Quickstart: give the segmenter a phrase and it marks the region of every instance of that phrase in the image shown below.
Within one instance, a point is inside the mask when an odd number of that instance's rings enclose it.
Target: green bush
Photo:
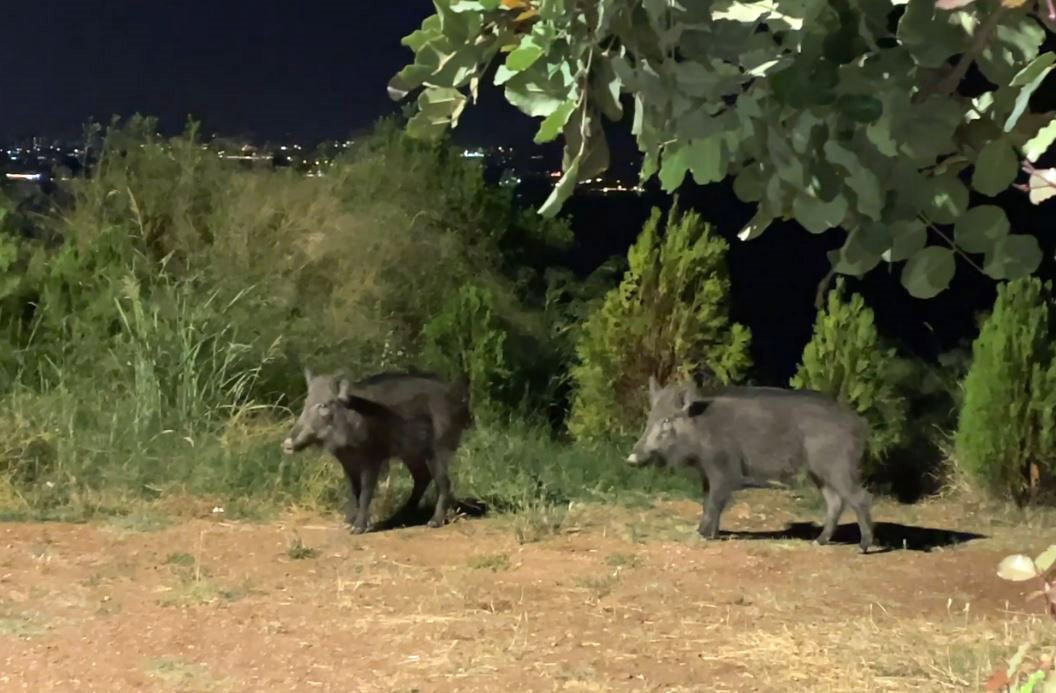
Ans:
[[[423,360],[450,380],[465,377],[469,380],[472,410],[476,419],[490,419],[499,412],[509,388],[511,373],[508,367],[507,342],[508,333],[495,316],[493,295],[489,290],[468,284],[451,297],[440,313],[424,326]]]
[[[576,388],[567,428],[580,441],[636,434],[648,405],[646,384],[651,374],[663,381],[694,377],[707,369],[725,383],[741,378],[749,365],[750,330],[729,320],[727,306],[730,283],[725,262],[726,244],[696,212],[681,213],[673,207],[667,219],[665,234],[660,236],[660,212],[655,208],[628,255],[629,267],[618,287],[608,292],[600,306],[589,316],[578,335],[576,349],[578,362],[570,371]]]
[[[999,286],[995,305],[972,346],[973,359],[963,384],[964,396],[955,439],[955,456],[959,467],[974,484],[999,496],[1023,502],[1034,496],[1040,489],[1040,483],[1052,476],[1056,459],[1056,364],[1053,348],[1054,330],[1051,283],[1034,278],[1023,278]]]
[[[818,314],[812,338],[805,347],[801,363],[790,383],[793,388],[819,390],[849,404],[870,423],[871,429],[867,450],[865,474],[870,477],[880,470],[885,454],[905,441],[908,405],[897,386],[895,369],[901,365],[894,348],[885,347],[875,326],[873,312],[858,293],[852,293],[849,299],[845,298],[843,278],[838,278],[835,287],[829,291],[825,308]]]

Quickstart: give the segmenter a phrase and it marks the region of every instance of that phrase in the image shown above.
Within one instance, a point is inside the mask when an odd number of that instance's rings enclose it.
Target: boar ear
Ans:
[[[350,395],[350,384],[347,378],[341,377],[338,381],[338,399],[343,402],[347,402]]]
[[[686,402],[684,406],[684,410],[687,416],[692,418],[702,415],[708,408],[712,402],[711,400],[703,399],[693,399]]]
[[[657,395],[660,389],[657,379],[654,375],[649,375],[649,395],[651,401],[655,401]]]

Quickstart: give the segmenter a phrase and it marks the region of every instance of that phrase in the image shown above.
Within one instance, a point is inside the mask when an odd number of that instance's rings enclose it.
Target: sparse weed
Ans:
[[[619,553],[614,553],[606,556],[606,564],[614,568],[634,568],[642,566],[642,562],[639,556],[633,554]]]
[[[489,570],[493,572],[508,570],[510,567],[510,560],[508,555],[504,554],[485,554],[473,557],[467,562],[470,568],[478,570]]]
[[[293,560],[300,560],[317,557],[318,553],[316,549],[306,546],[299,535],[296,535],[290,539],[286,553],[289,558]]]

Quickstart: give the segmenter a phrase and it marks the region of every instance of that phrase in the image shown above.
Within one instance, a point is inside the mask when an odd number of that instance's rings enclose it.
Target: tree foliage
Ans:
[[[1053,113],[1031,113],[1028,102],[1056,66],[1056,52],[1040,52],[1047,33],[1056,26],[1052,0],[711,0],[433,0],[437,12],[403,40],[416,58],[390,81],[389,96],[399,100],[421,87],[408,130],[413,136],[433,139],[455,124],[491,68],[509,103],[540,122],[536,143],[564,138],[563,174],[539,212],[554,215],[579,182],[607,170],[610,156],[601,120],[620,121],[631,115],[631,130],[644,156],[641,179],[657,176],[664,191],[675,191],[689,175],[698,185],[733,177],[737,197],[756,204],[756,213],[739,234],[743,240],[755,238],[776,220],[794,219],[813,234],[842,227],[847,241],[829,256],[837,272],[861,277],[882,261],[903,264],[900,278],[911,295],[924,298],[943,292],[955,274],[955,253],[981,255],[980,270],[999,280],[1033,273],[1042,256],[1033,236],[1011,233],[1004,212],[991,205],[970,206],[969,191],[990,198],[1016,185],[1036,204],[1056,195],[1056,170],[1033,166],[1056,140]],[[974,64],[989,86],[970,98],[956,91]]]
[[[842,277],[828,294],[826,307],[818,315],[812,339],[806,345],[801,363],[790,383],[793,388],[812,389],[825,392],[850,405],[869,422],[871,428],[866,467],[867,476],[878,470],[886,452],[904,442],[907,422],[907,403],[898,389],[893,370],[897,359],[895,349],[883,345],[874,321],[873,311],[866,306],[861,295],[854,293],[846,299]]]
[[[978,485],[1001,496],[1023,501],[1038,490],[1041,481],[1056,472],[1056,363],[1053,346],[1056,335],[1050,282],[1043,283],[1036,278],[1022,278],[999,287],[994,308],[973,345],[973,361],[964,381],[964,398],[955,439],[955,452],[960,468]]]
[[[628,253],[629,267],[619,286],[607,293],[601,304],[585,322],[577,340],[578,363],[571,370],[575,391],[568,427],[575,438],[586,440],[628,435],[640,426],[642,414],[648,407],[645,384],[651,374],[664,381],[694,377],[706,371],[725,383],[740,378],[749,367],[750,330],[729,320],[727,307],[730,283],[724,259],[728,244],[693,212],[683,214],[672,208],[661,238],[659,209],[654,209],[637,240]]]

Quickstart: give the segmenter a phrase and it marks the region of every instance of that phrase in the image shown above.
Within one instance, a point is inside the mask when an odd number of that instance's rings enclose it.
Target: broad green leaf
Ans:
[[[937,246],[927,246],[916,253],[905,263],[901,276],[902,284],[912,296],[922,299],[932,298],[946,289],[955,274],[956,264],[952,249]]]
[[[767,143],[770,156],[770,162],[776,170],[777,177],[796,188],[800,188],[805,183],[805,174],[801,157],[797,156],[791,147],[787,135],[775,127],[770,127],[768,132]]]
[[[990,141],[981,151],[975,163],[972,179],[972,186],[979,192],[989,196],[994,196],[1006,190],[1014,181],[1019,169],[1019,163],[1016,155],[1011,145],[1005,139],[1001,138]]]
[[[1033,163],[1048,151],[1056,139],[1056,118],[1054,118],[1023,146],[1023,153],[1027,160]]]
[[[728,20],[741,23],[755,25],[759,20],[771,21],[795,31],[799,30],[803,27],[804,19],[801,12],[799,17],[790,15],[779,10],[777,2],[770,1],[744,2],[737,0],[730,2],[721,0],[713,5],[712,18],[716,20]],[[785,5],[786,10],[789,5]]]
[[[580,158],[578,154],[573,160],[538,211],[538,214],[545,218],[553,218],[558,214],[564,203],[572,194],[579,178],[579,170]]]
[[[878,120],[883,114],[883,104],[875,97],[863,94],[844,94],[837,99],[836,108],[850,119],[860,123],[872,123]]]
[[[764,172],[761,164],[756,163],[745,167],[738,173],[733,182],[733,189],[736,196],[743,202],[756,202],[761,199],[764,191]]]
[[[983,265],[983,271],[992,278],[999,280],[1014,279],[1032,274],[1038,267],[1042,260],[1042,253],[1037,239],[1033,236],[1022,234],[1011,234],[998,240],[986,254]]]
[[[966,186],[954,175],[948,174],[931,178],[928,182],[928,189],[925,212],[930,220],[939,224],[954,224],[959,217],[967,211],[969,199],[969,192]]]
[[[833,140],[828,140],[824,146],[824,152],[829,161],[845,169],[848,175],[846,183],[856,194],[856,207],[862,214],[879,221],[883,204],[881,187],[878,179],[872,172],[863,166],[855,154]]]
[[[427,79],[431,86],[438,86],[460,88],[466,86],[471,78],[478,73],[480,56],[474,48],[470,47],[458,50],[449,55],[441,56],[438,62],[440,67]]]
[[[547,117],[567,101],[575,97],[575,92],[566,86],[560,76],[548,76],[539,72],[534,68],[528,71],[515,74],[506,84],[504,93],[507,101],[527,115],[534,117]]]
[[[847,199],[839,195],[829,202],[823,201],[802,191],[796,198],[793,207],[793,212],[796,219],[805,229],[812,233],[819,234],[831,228],[839,226],[845,218],[848,208]]]
[[[687,147],[682,142],[675,142],[664,148],[660,167],[659,178],[663,192],[671,193],[680,187],[689,168]]]
[[[695,182],[699,185],[722,181],[726,176],[726,168],[727,162],[721,137],[716,136],[708,138],[691,140],[686,149],[686,160]]]
[[[891,225],[892,244],[882,255],[883,259],[890,263],[907,260],[926,246],[927,240],[926,228],[920,220],[899,221]]]
[[[528,35],[523,38],[517,48],[509,53],[505,62],[505,67],[512,72],[521,72],[532,66],[544,53],[544,49],[535,42],[534,36]]]
[[[579,172],[580,180],[585,180],[605,171],[610,163],[610,154],[605,134],[597,117],[583,108],[579,108],[572,114],[564,128],[565,149],[563,154],[562,167],[567,170],[571,165],[573,158],[582,154],[579,163]],[[587,142],[583,142],[583,132],[587,134]]]
[[[1038,572],[1032,560],[1028,556],[1021,554],[1015,554],[1006,557],[999,563],[997,571],[998,576],[1005,580],[1014,581],[1023,581],[1038,577]]]
[[[993,84],[1000,85],[1008,84],[1014,76],[1018,66],[1036,58],[1045,37],[1045,30],[1032,17],[1021,14],[1007,16],[997,27],[991,37],[975,61],[983,75]]]
[[[814,105],[830,105],[837,99],[834,90],[839,78],[836,64],[824,59],[812,60],[801,57],[786,68],[771,75],[769,79],[770,85],[776,97],[793,108],[803,108]]]
[[[461,44],[466,43],[468,38],[479,31],[481,23],[481,17],[479,13],[453,12],[449,0],[434,0],[433,4],[436,9],[436,15],[439,19],[439,29],[454,42]]]
[[[795,188],[784,184],[779,176],[773,176],[766,182],[765,195],[764,200],[770,209],[779,211],[783,216],[790,208],[794,198]]]
[[[907,94],[895,94],[890,105],[890,112],[894,120],[892,130],[895,139],[901,141],[900,151],[921,166],[932,165],[937,157],[957,151],[957,145],[954,139],[954,133],[963,120],[965,108],[952,99],[939,96],[934,96],[919,104],[910,104]]]
[[[1011,82],[1011,86],[1020,88],[1015,100],[1015,104],[1004,125],[1005,132],[1010,132],[1026,110],[1032,95],[1056,65],[1056,53],[1047,52],[1040,55],[1015,75]]]
[[[505,64],[502,64],[497,67],[493,82],[497,86],[501,86],[519,73],[510,70]]]
[[[754,215],[738,234],[739,240],[748,241],[758,237],[767,229],[774,220],[774,216],[770,213],[766,211],[761,205]]]
[[[593,93],[601,111],[609,120],[618,121],[623,117],[623,108],[620,102],[620,97],[622,81],[615,71],[611,60],[606,56],[601,56],[596,67],[591,76],[592,82],[595,88]]]
[[[813,140],[816,129],[820,126],[825,127],[825,122],[808,110],[800,112],[797,118],[790,137],[792,150],[801,155],[805,154],[813,148],[814,144]]]
[[[477,0],[456,0],[450,4],[451,11],[456,13],[467,12],[482,12],[486,10],[490,11],[497,9],[499,3],[498,0],[489,0],[485,1]]]
[[[880,261],[883,252],[889,244],[889,236],[886,240],[883,227],[878,225],[855,228],[849,233],[843,246],[837,250],[829,251],[828,256],[834,270],[841,274],[860,277],[874,268]]]
[[[1031,173],[1028,183],[1029,195],[1029,199],[1033,204],[1037,205],[1044,201],[1056,196],[1056,168],[1050,168],[1048,169],[1037,169]]]
[[[421,65],[413,64],[404,67],[401,71],[391,78],[387,86],[387,91],[390,99],[394,101],[400,101],[405,97],[413,90],[421,85],[429,76],[432,72],[430,69]]]
[[[466,104],[466,97],[456,89],[445,87],[427,88],[420,94],[417,103],[419,108],[418,113],[408,121],[407,132],[411,137],[426,140],[433,140],[439,137],[449,127],[456,126],[460,115]]]
[[[420,51],[423,46],[429,42],[441,37],[443,34],[440,27],[440,19],[438,15],[431,15],[422,21],[421,28],[407,35],[401,39],[401,44],[409,48],[416,53]]]
[[[1010,230],[1010,223],[1004,211],[999,207],[992,205],[980,205],[969,210],[956,221],[954,229],[954,238],[958,246],[963,250],[970,253],[982,253],[990,250],[995,243],[1008,235]]]
[[[555,110],[543,120],[533,140],[537,144],[554,140],[563,129],[577,105],[575,101],[567,101]]]
[[[942,11],[937,11],[933,0],[909,0],[905,11],[899,21],[897,35],[899,39],[921,66],[929,68],[942,68],[950,57],[963,52],[967,37],[964,31],[951,22],[951,15]]]
[[[1049,570],[1049,569],[1056,561],[1056,544],[1051,545],[1034,559],[1034,563],[1037,569],[1043,573]]]
[[[889,110],[885,109],[881,116],[876,120],[868,125],[866,129],[866,137],[877,149],[880,153],[888,157],[895,157],[898,153],[898,143],[892,136],[892,117]]]

